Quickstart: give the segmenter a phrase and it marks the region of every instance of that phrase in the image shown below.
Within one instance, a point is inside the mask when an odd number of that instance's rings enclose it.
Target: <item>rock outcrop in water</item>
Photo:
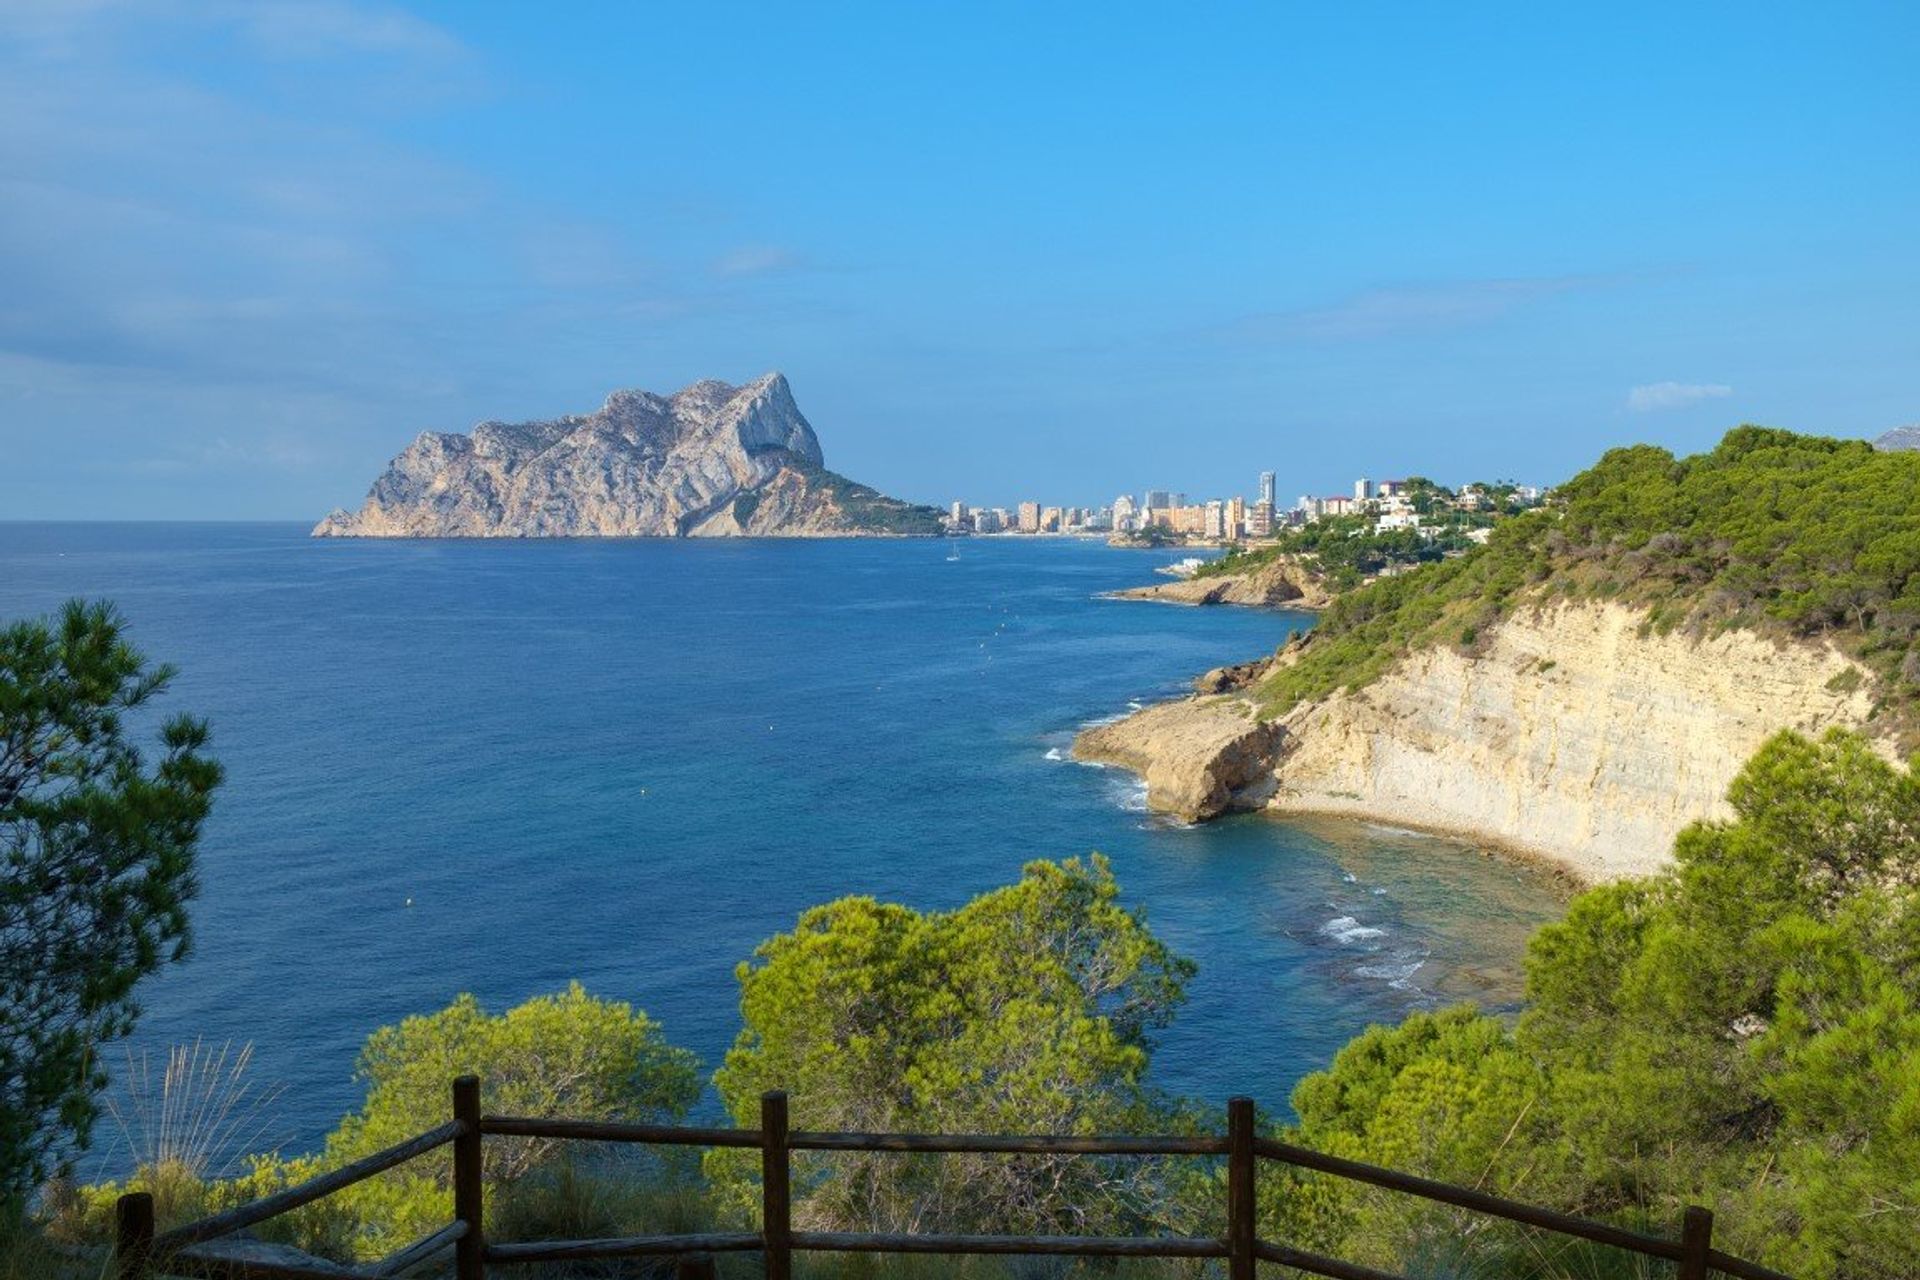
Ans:
[[[892,499],[825,469],[821,446],[781,374],[770,373],[742,386],[703,380],[666,398],[646,391],[615,391],[594,414],[516,424],[486,421],[467,434],[425,432],[389,465],[357,512],[335,511],[312,530],[316,537],[762,536],[936,535],[940,530],[937,510]]]
[[[1264,725],[1240,680],[1221,680],[1228,691],[1163,704],[1084,732],[1074,746],[1077,757],[1125,766],[1147,779],[1150,806],[1195,821],[1237,808],[1350,815],[1486,840],[1560,863],[1582,879],[1603,880],[1649,872],[1667,863],[1676,832],[1695,819],[1726,815],[1725,788],[1762,740],[1783,727],[1814,733],[1836,724],[1871,730],[1872,682],[1866,671],[1825,641],[1778,641],[1738,629],[1705,639],[1651,631],[1643,614],[1619,605],[1588,602],[1522,608],[1503,620],[1473,655],[1445,645],[1416,650],[1374,683],[1306,703]]]
[[[1223,572],[1116,591],[1113,598],[1195,605],[1229,604],[1262,607],[1323,608],[1332,599],[1319,575],[1288,556],[1278,556],[1237,572]]]

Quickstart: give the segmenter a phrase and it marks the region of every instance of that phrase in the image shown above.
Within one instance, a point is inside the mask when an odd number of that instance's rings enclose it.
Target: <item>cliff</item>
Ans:
[[[937,511],[891,499],[825,469],[821,447],[782,375],[772,372],[740,387],[704,380],[665,398],[646,391],[616,391],[592,414],[516,424],[486,421],[467,434],[425,432],[392,461],[357,512],[335,511],[312,530],[315,537],[756,536],[932,535],[939,531]]]
[[[1419,648],[1367,685],[1308,701],[1265,723],[1248,687],[1156,706],[1080,735],[1075,755],[1132,769],[1146,777],[1151,807],[1193,820],[1236,809],[1352,815],[1484,840],[1559,863],[1584,880],[1603,880],[1645,873],[1667,863],[1676,832],[1695,819],[1725,815],[1726,786],[1765,737],[1784,727],[1815,733],[1830,725],[1867,726],[1873,703],[1871,674],[1825,640],[1776,641],[1738,628],[1705,639],[1652,632],[1638,609],[1589,601],[1521,606],[1496,625],[1471,654],[1449,644]]]
[[[1216,573],[1116,591],[1112,598],[1147,600],[1190,605],[1230,604],[1263,607],[1323,608],[1331,598],[1318,574],[1313,573],[1291,557],[1281,556],[1264,561],[1244,571]]]

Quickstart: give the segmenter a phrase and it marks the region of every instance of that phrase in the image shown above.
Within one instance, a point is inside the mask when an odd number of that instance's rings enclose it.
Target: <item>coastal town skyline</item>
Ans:
[[[1054,504],[1031,498],[1005,506],[976,505],[954,498],[944,508],[941,525],[950,534],[1144,534],[1156,529],[1170,536],[1225,542],[1259,540],[1329,517],[1370,514],[1375,528],[1420,530],[1424,514],[1412,491],[1435,494],[1449,510],[1491,510],[1511,502],[1519,506],[1537,505],[1552,489],[1505,479],[1468,481],[1451,488],[1419,475],[1380,479],[1362,475],[1353,480],[1350,493],[1302,493],[1282,507],[1277,472],[1260,471],[1253,499],[1238,495],[1193,498],[1186,490],[1151,488],[1121,494],[1103,505]]]

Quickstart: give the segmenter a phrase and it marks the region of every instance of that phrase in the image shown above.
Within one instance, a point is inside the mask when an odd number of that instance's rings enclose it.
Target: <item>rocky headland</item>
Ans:
[[[518,424],[484,421],[467,434],[426,432],[390,463],[357,511],[334,511],[313,529],[315,537],[486,537],[933,536],[940,532],[938,511],[885,496],[826,469],[820,443],[780,373],[770,373],[741,386],[704,380],[666,397],[638,390],[615,391],[596,413]]]
[[[1075,757],[1128,768],[1146,779],[1150,807],[1193,821],[1236,810],[1356,816],[1474,839],[1554,862],[1585,881],[1644,874],[1666,863],[1677,831],[1698,818],[1726,815],[1726,786],[1765,737],[1784,727],[1815,734],[1831,725],[1867,726],[1873,703],[1862,669],[1830,644],[1778,642],[1738,629],[1707,639],[1646,633],[1644,615],[1618,604],[1564,603],[1514,612],[1473,655],[1440,645],[1410,655],[1378,680],[1266,717],[1254,691],[1272,664],[1292,661],[1315,642],[1306,638],[1264,663],[1207,673],[1203,692],[1083,731],[1074,746]]]
[[[1263,607],[1288,607],[1311,610],[1322,608],[1332,599],[1320,576],[1291,556],[1276,556],[1262,561],[1244,570],[1199,574],[1160,583],[1112,592],[1113,598],[1202,606],[1224,604]]]

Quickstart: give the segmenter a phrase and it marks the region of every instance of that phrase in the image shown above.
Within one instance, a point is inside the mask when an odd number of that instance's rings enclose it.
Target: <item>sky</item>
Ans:
[[[1620,443],[1700,450],[1740,421],[1864,437],[1920,418],[1920,5],[1896,3],[1008,4],[383,4],[328,0],[0,0],[0,519],[311,519],[350,505],[417,432],[590,411],[612,390],[786,373],[835,470],[915,501],[1094,503],[1154,486],[1209,496],[1253,493],[1257,471],[1276,470],[1282,495],[1348,490],[1355,475],[1556,482]]]

